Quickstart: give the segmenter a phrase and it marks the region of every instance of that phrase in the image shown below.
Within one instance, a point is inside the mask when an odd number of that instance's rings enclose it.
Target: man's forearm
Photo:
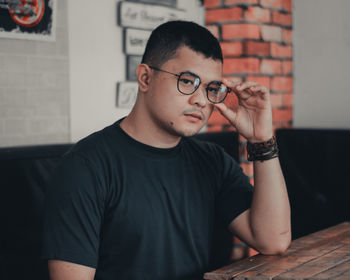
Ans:
[[[251,230],[257,245],[260,252],[268,254],[272,254],[282,252],[289,246],[291,238],[290,208],[288,196],[284,179],[278,158],[274,158],[263,162],[257,161],[254,162],[254,194],[250,214],[250,222]]]

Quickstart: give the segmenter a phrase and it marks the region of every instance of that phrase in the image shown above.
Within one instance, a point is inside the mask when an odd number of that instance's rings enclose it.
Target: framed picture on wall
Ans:
[[[151,31],[147,30],[135,29],[129,28],[125,28],[124,31],[124,53],[128,55],[141,55],[143,54],[149,37],[151,33]]]
[[[128,0],[126,1],[138,2],[154,4],[164,5],[167,6],[176,7],[177,5],[177,0]]]
[[[127,56],[127,80],[131,81],[135,81],[137,80],[136,71],[137,66],[141,63],[142,57],[143,56],[138,56],[130,55],[132,56]]]
[[[136,82],[118,82],[117,85],[117,91],[116,106],[120,108],[132,108],[136,101],[138,89],[138,83]]]
[[[183,10],[170,7],[151,4],[147,4],[134,2],[121,1],[118,5],[118,24],[123,27],[129,27],[133,28],[151,30],[163,23],[171,20],[186,19],[186,12]]]
[[[55,22],[56,0],[0,0],[0,37],[20,39],[40,40],[55,41]]]

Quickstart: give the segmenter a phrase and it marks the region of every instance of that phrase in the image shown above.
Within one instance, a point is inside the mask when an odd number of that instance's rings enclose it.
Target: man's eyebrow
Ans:
[[[199,75],[189,70],[183,70],[185,71],[181,71],[181,73],[189,73],[195,75],[193,76],[201,77]]]
[[[204,83],[201,77],[197,74],[189,70],[183,70],[185,71],[181,71],[181,73],[188,73],[192,74],[197,77],[199,77],[202,83],[206,85],[208,85],[208,84],[213,82],[217,82],[221,83],[223,81],[219,80],[214,80],[207,82],[209,83]]]

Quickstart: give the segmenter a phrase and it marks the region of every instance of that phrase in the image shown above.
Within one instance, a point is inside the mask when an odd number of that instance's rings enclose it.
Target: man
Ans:
[[[79,142],[65,158],[52,181],[47,205],[43,257],[49,260],[49,270],[52,279],[156,279],[201,279],[208,266],[214,218],[215,214],[235,234],[249,245],[264,254],[276,254],[284,252],[290,243],[290,209],[284,181],[277,156],[278,151],[273,138],[271,106],[268,89],[253,83],[237,84],[222,78],[222,55],[218,41],[204,28],[194,23],[181,21],[174,21],[163,24],[154,30],[149,40],[141,63],[136,69],[139,88],[137,102],[127,117]],[[249,142],[249,158],[254,161],[255,192],[236,162],[215,145],[197,141],[187,137],[195,134],[205,125],[215,106]],[[236,94],[239,100],[239,107],[234,112],[221,103],[227,94]]]

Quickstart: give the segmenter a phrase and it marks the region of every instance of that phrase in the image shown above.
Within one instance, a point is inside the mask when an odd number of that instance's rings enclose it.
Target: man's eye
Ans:
[[[181,83],[185,84],[186,85],[193,85],[193,81],[188,79],[183,79],[185,78],[181,79]]]
[[[207,89],[209,93],[214,94],[218,94],[219,93],[219,89],[218,88],[214,88],[210,87]]]

